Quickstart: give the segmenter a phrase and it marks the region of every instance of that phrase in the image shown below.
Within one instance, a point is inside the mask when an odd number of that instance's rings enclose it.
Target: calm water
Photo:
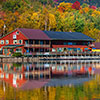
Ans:
[[[88,60],[90,61],[69,61],[47,62],[43,61],[39,62],[27,63],[0,63],[0,100],[100,100],[100,61],[94,60],[96,61],[92,61]]]

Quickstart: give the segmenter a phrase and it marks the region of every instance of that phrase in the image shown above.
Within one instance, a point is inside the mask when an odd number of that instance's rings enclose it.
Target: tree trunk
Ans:
[[[47,31],[47,20],[45,20],[45,31]]]

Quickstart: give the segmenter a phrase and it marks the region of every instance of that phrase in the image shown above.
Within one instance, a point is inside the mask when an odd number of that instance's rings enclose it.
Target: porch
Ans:
[[[23,53],[23,45],[5,45],[7,46],[3,46],[2,50],[2,54],[7,56],[11,56],[14,52],[18,52]]]

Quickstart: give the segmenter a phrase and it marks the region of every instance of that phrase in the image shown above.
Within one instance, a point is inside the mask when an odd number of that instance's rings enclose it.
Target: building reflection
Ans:
[[[26,87],[30,87],[31,88],[33,84],[34,89],[36,86],[36,88],[40,87],[39,88],[43,86],[47,83],[52,79],[58,78],[57,79],[65,77],[66,79],[70,77],[71,78],[80,76],[81,78],[84,77],[88,77],[95,74],[95,68],[100,64],[98,64],[99,62],[92,61],[90,62],[86,62],[82,61],[76,62],[66,61],[68,62],[59,61],[61,62],[35,62],[27,64],[23,63],[25,64],[15,63],[17,64],[9,63],[1,63],[0,66],[0,80],[4,81],[7,84],[9,84],[14,87],[19,88],[24,87],[22,86]]]

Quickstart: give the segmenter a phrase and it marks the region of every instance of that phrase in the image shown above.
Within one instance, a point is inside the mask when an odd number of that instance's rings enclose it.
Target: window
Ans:
[[[55,50],[53,47],[52,52],[56,52],[56,48]]]
[[[19,44],[22,44],[24,42],[21,40],[19,40]]]
[[[45,49],[45,52],[49,52],[49,49]]]
[[[4,44],[4,40],[1,40],[1,44]]]
[[[45,42],[41,40],[40,43],[40,45],[43,45],[44,43]]]
[[[13,40],[13,44],[17,44],[17,40]]]
[[[19,32],[17,30],[16,34],[19,35]]]
[[[72,42],[68,42],[68,45],[72,45],[73,43]]]
[[[62,52],[63,50],[63,48],[57,48],[57,52]]]
[[[64,42],[64,45],[67,45],[67,42]]]
[[[33,44],[33,40],[29,40],[29,44]]]
[[[44,52],[44,48],[43,50],[41,47],[40,52]]]
[[[39,44],[39,41],[37,40],[36,39],[35,44]]]
[[[8,51],[8,49],[4,49],[4,54],[7,55]]]
[[[77,45],[77,43],[75,42],[73,42],[73,45]]]
[[[35,52],[39,52],[39,49],[37,48],[36,47]]]
[[[49,44],[49,40],[48,41],[47,39],[46,44]]]
[[[6,44],[9,44],[9,40],[6,40]]]
[[[25,44],[28,44],[28,40],[25,40]]]
[[[73,48],[68,48],[68,51],[71,51],[72,49]]]
[[[13,39],[16,39],[16,35],[13,35]]]
[[[17,52],[22,52],[22,49],[21,48],[17,48],[16,51]]]

